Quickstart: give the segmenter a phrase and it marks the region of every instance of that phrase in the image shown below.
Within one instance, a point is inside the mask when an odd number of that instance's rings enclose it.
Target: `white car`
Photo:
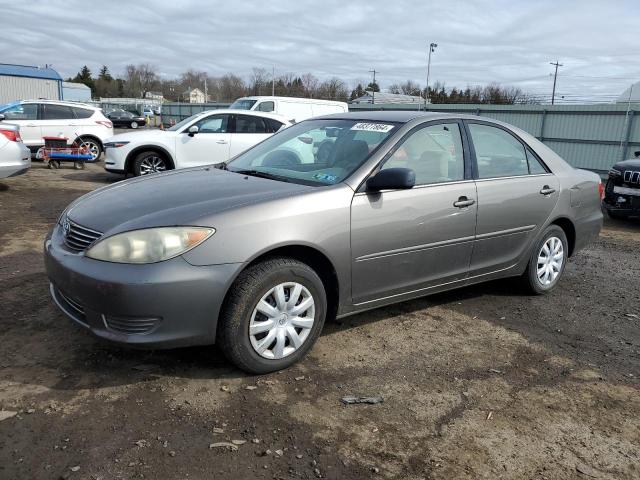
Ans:
[[[18,126],[4,123],[0,123],[0,178],[10,177],[23,174],[30,168],[31,160],[30,150],[23,144],[20,134]]]
[[[251,96],[237,99],[230,107],[232,109],[238,109],[263,112],[271,112],[280,115],[297,123],[306,119],[319,116],[337,113],[344,113],[348,112],[348,104],[345,102],[305,98],[270,96]]]
[[[137,176],[169,170],[224,162],[255,145],[291,123],[284,118],[274,114],[233,110],[211,110],[196,114],[180,122],[167,130],[147,130],[116,135],[105,142],[105,169],[110,172],[125,174],[131,173]]]
[[[33,152],[37,152],[44,144],[43,137],[51,136],[56,137],[67,137],[69,145],[80,139],[88,146],[94,159],[98,159],[102,152],[104,140],[113,136],[113,123],[105,117],[100,109],[82,103],[44,100],[26,100],[0,105],[0,121],[18,125],[24,144]]]

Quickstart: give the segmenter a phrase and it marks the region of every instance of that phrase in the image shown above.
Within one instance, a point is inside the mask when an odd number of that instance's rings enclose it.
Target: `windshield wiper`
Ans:
[[[262,178],[277,180],[287,182],[291,182],[291,179],[287,177],[269,173],[263,171],[248,169],[244,170],[228,170],[234,173]]]
[[[227,167],[227,162],[222,162],[218,164],[215,164],[214,167],[215,168],[223,170],[228,170]]]

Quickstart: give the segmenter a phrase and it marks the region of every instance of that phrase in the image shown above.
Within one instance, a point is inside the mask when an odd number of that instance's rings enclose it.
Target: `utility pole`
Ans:
[[[205,88],[204,97],[205,103],[208,103],[208,95],[207,82],[207,78],[205,75],[204,82],[204,90]]]
[[[555,66],[554,80],[553,83],[552,98],[551,105],[554,105],[555,100],[556,82],[557,78],[558,68],[559,67],[563,66],[563,64],[559,64],[557,60],[555,61],[557,62],[550,62],[550,64]]]
[[[369,73],[373,73],[373,78],[372,97],[372,104],[375,104],[375,86],[377,85],[376,82],[376,73],[380,73],[373,69],[369,71]]]
[[[272,96],[275,96],[275,65],[273,65],[272,68]]]
[[[434,53],[436,47],[437,48],[438,44],[431,42],[429,46],[428,60],[427,77],[426,82],[427,82],[426,86],[425,97],[425,104],[426,104],[430,103],[429,94],[429,82],[430,72],[431,54]]]

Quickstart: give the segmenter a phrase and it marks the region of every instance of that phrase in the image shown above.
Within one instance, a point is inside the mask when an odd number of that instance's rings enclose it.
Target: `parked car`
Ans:
[[[106,154],[105,169],[110,172],[126,174],[131,173],[137,176],[169,170],[224,162],[267,138],[284,126],[291,124],[283,118],[272,114],[257,112],[247,112],[232,110],[214,110],[201,112],[186,119],[166,130],[151,130],[121,134],[109,139],[105,143]]]
[[[232,109],[238,109],[254,111],[271,112],[282,116],[294,122],[299,122],[306,119],[314,117],[336,113],[343,113],[348,112],[348,104],[344,102],[302,98],[270,96],[251,96],[237,99],[230,107]]]
[[[623,219],[632,216],[640,216],[640,151],[635,152],[635,159],[631,159],[616,163],[609,171],[608,179],[606,183],[603,205],[610,217],[619,219]]]
[[[103,150],[103,143],[106,138],[113,136],[113,123],[103,115],[100,109],[80,103],[44,100],[24,100],[0,106],[0,120],[19,125],[21,135],[26,146],[35,154],[44,144],[43,137],[52,136],[66,137],[70,145],[80,139],[89,146],[92,155],[94,159],[98,158]]]
[[[122,109],[117,109],[111,111],[106,114],[107,118],[112,122],[114,127],[121,127],[135,129],[142,126],[146,125],[146,119],[144,116],[133,114],[132,112],[126,111]]]
[[[27,172],[30,167],[31,158],[30,151],[23,143],[20,134],[18,126],[4,123],[0,123],[0,178],[16,176]]]
[[[152,108],[148,107],[145,107],[143,111],[143,116],[146,117],[154,117],[155,113]]]
[[[263,373],[285,368],[303,357],[318,338],[326,318],[341,317],[395,302],[502,277],[517,277],[530,292],[543,295],[557,286],[569,258],[598,235],[601,227],[600,180],[596,174],[571,167],[537,139],[513,126],[486,119],[430,113],[390,111],[339,114],[305,121],[287,128],[219,167],[204,166],[123,182],[82,196],[65,210],[45,242],[46,267],[54,301],[73,320],[95,334],[118,343],[156,348],[217,342],[231,361],[248,372]],[[297,145],[325,134],[336,145],[329,155],[310,164],[292,158]]]

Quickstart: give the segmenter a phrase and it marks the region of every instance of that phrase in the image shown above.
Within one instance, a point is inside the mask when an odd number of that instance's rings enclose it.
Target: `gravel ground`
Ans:
[[[92,164],[84,172],[66,168],[52,172],[36,162],[29,174],[0,182],[0,479],[220,478],[247,479],[330,478],[475,479],[640,478],[640,260],[640,222],[607,222],[599,241],[572,259],[558,288],[546,297],[522,296],[509,281],[492,282],[373,311],[330,324],[307,359],[286,371],[260,377],[248,376],[230,366],[214,346],[152,352],[126,350],[100,342],[70,323],[51,303],[41,255],[41,241],[65,205],[83,193],[121,179]],[[384,404],[342,406],[340,398],[349,394],[384,397]]]

